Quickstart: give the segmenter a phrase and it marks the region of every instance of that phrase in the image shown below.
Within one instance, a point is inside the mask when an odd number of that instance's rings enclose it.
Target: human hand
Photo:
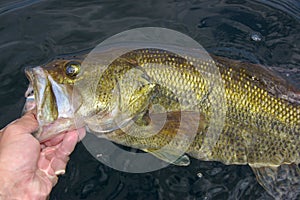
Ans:
[[[74,149],[77,142],[83,138],[85,134],[85,129],[80,129],[61,134],[47,141],[40,144],[37,139],[33,137],[31,133],[37,130],[38,126],[37,120],[32,112],[28,112],[21,118],[13,122],[0,131],[0,199],[28,199],[33,200],[46,199],[52,188],[56,183],[58,179],[58,175],[64,173],[66,165],[69,159],[69,156]]]

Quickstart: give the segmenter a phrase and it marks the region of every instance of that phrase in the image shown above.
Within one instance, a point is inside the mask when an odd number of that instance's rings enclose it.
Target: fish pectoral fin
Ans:
[[[131,69],[123,75],[123,76],[116,80],[116,87],[113,92],[112,101],[117,102],[118,108],[122,114],[128,116],[131,118],[144,111],[149,107],[149,104],[152,98],[155,94],[157,83],[152,83],[150,79],[145,72],[138,67]]]
[[[153,155],[161,160],[165,161],[165,162],[173,164],[179,166],[187,166],[190,164],[190,160],[188,156],[184,154],[182,155],[178,153],[177,155],[175,151],[174,151],[163,149],[157,149],[159,150],[151,149],[143,149],[143,151],[147,152]]]
[[[300,170],[297,164],[285,164],[277,167],[255,167],[254,165],[250,165],[252,169],[255,174],[258,181],[266,190],[266,191],[276,199],[299,199],[300,195]]]
[[[156,84],[152,83],[148,83],[148,84],[142,86],[135,90],[130,97],[128,102],[124,108],[124,111],[127,111],[131,113],[136,114],[137,110],[139,112],[148,108],[149,106],[149,104],[155,90]]]

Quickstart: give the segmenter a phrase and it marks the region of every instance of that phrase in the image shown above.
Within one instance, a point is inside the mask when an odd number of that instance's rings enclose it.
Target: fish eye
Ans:
[[[76,62],[72,61],[68,63],[65,66],[65,73],[68,77],[73,78],[74,78],[79,74],[80,70],[80,66],[81,66],[79,62]]]

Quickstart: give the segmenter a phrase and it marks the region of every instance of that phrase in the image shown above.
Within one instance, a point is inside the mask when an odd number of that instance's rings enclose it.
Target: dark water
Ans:
[[[24,74],[24,67],[29,66],[36,66],[44,63],[58,55],[83,51],[92,48],[105,39],[117,33],[132,28],[150,26],[171,28],[186,34],[196,40],[211,53],[239,60],[244,60],[269,66],[298,86],[300,82],[300,2],[296,0],[277,1],[273,0],[205,0],[198,1],[194,0],[186,1],[173,0],[155,1],[60,1],[27,0],[23,1],[0,1],[0,8],[0,107],[0,128],[20,115],[24,101],[24,93],[28,83]],[[251,169],[247,166],[228,166],[215,162],[203,162],[192,159],[191,165],[187,167],[180,167],[172,166],[155,172],[142,174],[132,174],[116,171],[98,162],[79,144],[72,156],[67,168],[67,173],[62,176],[51,194],[51,200],[102,199],[233,199],[272,199],[256,181]],[[200,172],[204,176],[200,178],[196,174]]]

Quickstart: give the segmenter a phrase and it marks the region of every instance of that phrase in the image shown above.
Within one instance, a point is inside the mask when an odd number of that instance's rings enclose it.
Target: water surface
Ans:
[[[133,28],[149,26],[164,27],[176,30],[186,34],[197,41],[212,54],[269,66],[298,87],[300,82],[300,3],[296,0],[277,1],[273,0],[198,0],[182,1],[177,0],[151,1],[114,1],[110,0],[102,1],[61,1],[55,0],[47,1],[39,0],[9,1],[0,1],[0,81],[0,128],[20,115],[24,101],[24,95],[28,82],[24,74],[24,67],[40,65],[60,55],[84,51],[92,48],[105,39],[119,32]],[[51,194],[50,200],[105,199],[224,199],[272,199],[256,181],[251,169],[247,166],[227,166],[217,162],[203,162],[193,159],[191,165],[187,167],[170,166],[159,171],[143,174],[132,174],[116,171],[98,162],[79,144],[71,157],[66,174],[62,176]],[[199,172],[202,176],[198,177]]]

